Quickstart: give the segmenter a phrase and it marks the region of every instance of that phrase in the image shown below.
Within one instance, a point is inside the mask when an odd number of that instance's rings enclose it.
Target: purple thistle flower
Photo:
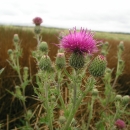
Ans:
[[[42,18],[38,17],[35,17],[33,20],[33,22],[35,25],[39,25],[43,22]]]
[[[79,32],[76,31],[76,26],[75,29],[74,27],[72,31],[71,29],[68,35],[62,37],[61,40],[60,47],[72,52],[82,54],[87,53],[91,54],[95,52],[97,52],[97,49],[98,51],[96,44],[99,42],[95,40],[94,40],[93,36],[94,36],[92,32],[87,30],[87,29],[85,30],[81,28]]]
[[[122,129],[126,127],[126,125],[124,121],[120,119],[119,119],[115,122],[115,126],[119,129]]]

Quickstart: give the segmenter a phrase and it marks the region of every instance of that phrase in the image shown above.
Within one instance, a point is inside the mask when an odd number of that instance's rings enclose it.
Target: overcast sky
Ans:
[[[106,31],[129,32],[130,34],[130,9],[129,0],[0,0],[0,23],[4,24],[15,25],[21,25],[34,26],[32,22],[32,19],[37,16],[41,17],[43,20],[42,26],[60,27],[67,28],[72,28],[76,26],[78,28],[82,27],[93,30],[102,31]]]

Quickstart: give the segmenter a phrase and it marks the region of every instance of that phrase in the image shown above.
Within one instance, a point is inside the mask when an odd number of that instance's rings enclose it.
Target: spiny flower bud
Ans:
[[[122,103],[125,105],[129,103],[130,101],[130,97],[127,95],[126,95],[122,97]]]
[[[119,119],[115,122],[115,126],[119,129],[121,130],[122,129],[123,130],[126,126],[125,122],[123,120]]]
[[[48,55],[44,55],[44,57],[43,55],[39,62],[39,67],[40,69],[45,71],[50,72],[52,68],[51,65],[51,60],[49,56]]]
[[[26,119],[29,120],[31,119],[32,115],[32,111],[30,110],[27,111]]]
[[[102,76],[104,74],[106,67],[107,63],[106,58],[102,55],[98,55],[90,64],[88,68],[89,71],[91,75],[96,76],[94,77]]]
[[[78,122],[74,119],[76,118],[73,118],[71,124],[71,126],[75,127],[77,123]]]
[[[122,96],[120,95],[116,95],[115,100],[116,101],[120,101],[121,103],[122,99]]]
[[[28,67],[24,67],[23,70],[24,70],[23,77],[23,78],[25,82],[28,78]]]
[[[37,35],[41,33],[41,27],[39,26],[35,26],[34,29],[35,34],[37,34]]]
[[[64,124],[66,122],[66,118],[64,116],[60,116],[59,118],[59,122],[62,124]]]
[[[39,50],[46,53],[48,52],[48,46],[47,42],[43,41],[44,42],[41,42],[39,46]]]
[[[76,53],[72,53],[69,60],[70,65],[75,69],[80,69],[84,66],[85,62],[85,58],[83,54]]]
[[[16,96],[18,97],[22,96],[22,93],[19,86],[17,86],[15,87],[16,91]]]
[[[13,51],[11,50],[13,49],[8,49],[8,54],[11,55]]]
[[[57,53],[56,61],[55,61],[57,69],[59,69],[59,70],[64,68],[66,63],[65,56],[65,54],[63,53]]]
[[[98,95],[98,89],[94,88],[92,91],[92,96],[97,97]]]
[[[119,44],[118,48],[122,50],[123,52],[124,50],[124,42],[122,40]]]
[[[124,63],[124,61],[123,60],[119,60],[119,65],[121,65],[121,67]]]
[[[18,43],[19,42],[19,38],[18,34],[14,34],[13,41]]]

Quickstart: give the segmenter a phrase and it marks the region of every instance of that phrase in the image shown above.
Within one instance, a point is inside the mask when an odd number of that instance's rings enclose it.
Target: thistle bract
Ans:
[[[39,50],[46,53],[48,52],[48,46],[47,42],[43,42],[45,41],[41,42],[39,46]]]
[[[56,61],[55,61],[57,69],[63,69],[64,68],[66,63],[65,58],[65,54],[63,53],[57,53]]]
[[[74,68],[75,69],[80,69],[84,66],[85,62],[85,58],[84,55],[77,53],[72,53],[69,59],[69,62],[70,66]]]
[[[45,71],[50,72],[52,68],[51,65],[51,60],[49,56],[47,55],[43,55],[45,56],[42,56],[41,60],[39,62],[39,67],[40,69]]]
[[[91,75],[95,76],[96,77],[102,76],[104,74],[106,67],[107,63],[106,58],[102,55],[98,55],[90,64],[88,68],[89,71]]]

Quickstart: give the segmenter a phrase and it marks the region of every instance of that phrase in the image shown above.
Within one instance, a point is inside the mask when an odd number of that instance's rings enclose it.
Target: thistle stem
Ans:
[[[58,88],[58,93],[59,99],[61,103],[63,109],[65,110],[65,104],[63,98],[61,94],[60,85],[61,87],[61,80],[60,82],[61,75],[61,71],[58,71],[58,86],[57,90]]]
[[[71,111],[65,126],[62,130],[68,130],[69,127],[72,120],[74,116],[74,115],[79,107],[80,104],[85,96],[87,95],[91,88],[91,86],[89,87],[88,85],[88,87],[82,94],[78,99],[75,105],[75,107],[72,107]]]
[[[86,130],[89,130],[90,123],[92,118],[93,107],[95,99],[96,98],[92,96],[92,99],[90,109],[89,115],[88,119],[87,128]]]
[[[45,98],[46,110],[48,119],[49,125],[50,130],[53,130],[52,118],[51,115],[51,108],[49,106],[48,91],[47,79],[47,75],[45,75],[44,83],[45,93]]]

